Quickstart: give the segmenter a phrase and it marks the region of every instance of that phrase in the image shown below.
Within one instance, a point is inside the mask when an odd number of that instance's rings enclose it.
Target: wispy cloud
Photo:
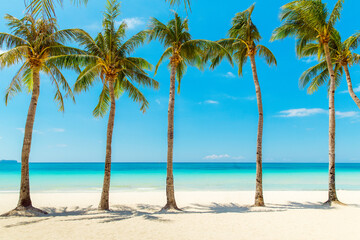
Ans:
[[[311,56],[313,57],[307,57],[302,59],[302,61],[306,63],[311,63],[319,61],[317,60],[319,59],[315,56]]]
[[[235,100],[241,100],[252,101],[256,100],[256,96],[239,97],[233,96],[226,94],[223,95],[223,96],[228,99]]]
[[[313,108],[309,109],[305,108],[301,108],[299,109],[292,109],[281,111],[278,113],[280,114],[279,117],[289,118],[290,117],[305,117],[314,115],[318,114],[322,114],[327,113],[327,111],[323,109],[319,108]]]
[[[224,154],[216,155],[218,154],[213,154],[211,155],[206,156],[202,159],[209,160],[225,159],[229,159],[238,160],[244,159],[244,157],[242,156],[231,156],[228,154]]]
[[[340,118],[351,118],[358,117],[359,115],[359,113],[354,111],[350,111],[346,112],[336,111],[336,116],[338,116]]]
[[[214,100],[207,100],[203,102],[206,104],[219,104],[219,102]]]
[[[246,97],[243,99],[250,101],[255,101],[256,100],[256,96],[248,96],[250,97]]]
[[[2,54],[8,51],[6,50],[0,49],[0,54]]]
[[[203,159],[211,160],[218,159],[230,158],[230,155],[226,154],[219,155],[213,154],[211,155],[205,156]]]
[[[157,99],[154,101],[158,104],[162,104],[161,103],[159,99]]]
[[[16,130],[17,130],[24,134],[25,133],[25,129],[23,128],[16,128]],[[33,129],[33,133],[40,134],[45,134],[41,131]]]
[[[360,85],[359,85],[355,88],[353,88],[353,90],[355,93],[359,93],[360,91]],[[349,93],[349,91],[347,90],[343,90],[345,91],[340,91],[340,93]]]
[[[122,24],[120,23],[125,22],[128,28],[128,29],[132,30],[138,28],[140,26],[145,25],[145,21],[138,17],[135,17],[131,18],[126,18],[119,22],[116,23],[118,24]]]
[[[299,109],[292,109],[281,111],[280,111],[278,116],[281,117],[285,118],[298,117],[306,117],[321,114],[328,114],[328,111],[324,109],[318,108],[308,108],[310,109],[305,108],[301,108]],[[344,111],[346,112],[340,111],[336,111],[336,116],[340,118],[354,118],[359,117],[359,113],[354,111]]]
[[[223,77],[230,78],[236,78],[235,74],[232,73],[232,72],[228,72],[222,76],[225,76]]]

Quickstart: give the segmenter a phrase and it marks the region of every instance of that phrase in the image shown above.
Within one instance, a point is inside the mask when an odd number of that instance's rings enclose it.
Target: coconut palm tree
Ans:
[[[359,63],[360,56],[352,51],[357,48],[360,37],[360,33],[357,33],[351,36],[342,43],[340,34],[335,30],[331,37],[331,41],[329,43],[329,47],[332,61],[333,61],[336,78],[336,83],[339,84],[341,79],[341,76],[345,73],[349,93],[356,105],[360,108],[360,100],[356,95],[353,89],[350,74],[349,67],[355,64]],[[304,57],[317,55],[321,57],[320,62],[316,65],[308,69],[300,78],[302,87],[305,87],[310,81],[311,83],[307,91],[311,93],[315,92],[319,87],[328,81],[329,76],[327,68],[326,59],[324,58],[324,54],[321,47],[317,42],[312,44],[308,44],[303,50],[301,54]]]
[[[101,81],[103,88],[99,98],[99,101],[93,112],[94,117],[103,117],[107,112],[110,106],[109,119],[107,129],[107,137],[104,178],[102,193],[99,208],[101,210],[109,210],[109,197],[112,147],[112,139],[114,124],[116,99],[118,99],[125,90],[131,99],[139,103],[143,112],[148,108],[149,103],[139,89],[134,86],[135,83],[141,86],[151,87],[157,89],[158,87],[158,82],[149,77],[145,70],[150,70],[152,66],[145,59],[131,56],[137,47],[143,43],[147,37],[147,33],[144,31],[137,34],[126,40],[126,24],[122,23],[119,27],[116,27],[116,20],[120,13],[120,4],[115,0],[107,0],[106,9],[103,20],[103,30],[94,38],[84,31],[79,31],[77,37],[79,44],[86,49],[86,54],[80,54],[67,56],[57,59],[64,65],[70,67],[75,66],[80,62],[85,67],[78,77],[74,87],[75,92],[87,91],[97,80]]]
[[[175,82],[177,79],[178,85],[178,93],[180,90],[181,80],[186,70],[188,65],[197,67],[202,69],[204,62],[205,50],[209,51],[210,55],[217,52],[227,51],[221,46],[215,42],[207,40],[193,40],[189,32],[188,19],[183,19],[174,11],[174,19],[170,20],[166,25],[155,18],[151,19],[149,30],[149,40],[158,39],[163,44],[166,49],[160,58],[160,59],[156,66],[155,75],[160,64],[166,59],[170,59],[169,67],[171,72],[170,79],[170,87],[168,113],[168,140],[167,163],[167,169],[166,190],[167,202],[163,209],[163,210],[167,210],[171,209],[180,210],[177,206],[175,199],[174,189],[173,166],[173,151],[174,129],[174,116],[175,94]],[[224,53],[224,54],[230,58],[229,54]]]
[[[283,6],[280,18],[283,22],[280,27],[276,28],[273,33],[272,40],[283,39],[290,36],[295,36],[297,40],[296,46],[298,55],[300,56],[305,47],[309,44],[316,42],[320,45],[322,50],[323,50],[330,78],[329,91],[329,187],[327,204],[340,203],[337,197],[335,183],[335,113],[334,98],[336,83],[336,76],[333,67],[329,45],[331,37],[335,30],[335,24],[340,18],[342,7],[344,0],[338,0],[332,12],[329,14],[326,4],[319,0],[295,0]]]
[[[232,53],[234,59],[238,66],[238,72],[239,76],[242,76],[243,67],[249,58],[250,60],[251,66],[256,93],[259,115],[257,137],[256,166],[256,182],[255,201],[254,206],[264,206],[262,179],[262,147],[263,125],[263,112],[261,90],[258,78],[255,57],[257,55],[264,58],[269,66],[277,64],[274,54],[266,47],[259,44],[261,36],[256,26],[253,22],[251,17],[255,6],[255,3],[246,10],[236,14],[232,21],[232,26],[228,32],[229,38],[220,40],[218,42]],[[220,63],[223,56],[219,55],[212,59],[211,67],[213,68]]]
[[[7,14],[5,17],[12,32],[11,34],[7,33],[0,33],[0,46],[4,46],[8,51],[0,55],[0,64],[1,68],[8,67],[18,64],[22,65],[12,80],[6,92],[5,99],[5,104],[15,95],[23,89],[32,94],[25,127],[25,131],[21,159],[21,180],[19,201],[17,207],[5,215],[36,215],[45,213],[46,212],[33,207],[30,196],[29,175],[29,160],[34,122],[40,89],[40,72],[49,76],[55,88],[56,92],[54,100],[58,103],[60,112],[64,110],[64,105],[63,96],[61,90],[65,91],[67,96],[71,97],[74,101],[74,97],[70,87],[60,70],[62,65],[54,61],[58,56],[63,55],[81,53],[81,51],[71,47],[63,46],[65,42],[74,38],[76,30],[58,30],[55,20],[34,19],[30,14],[20,19]]]

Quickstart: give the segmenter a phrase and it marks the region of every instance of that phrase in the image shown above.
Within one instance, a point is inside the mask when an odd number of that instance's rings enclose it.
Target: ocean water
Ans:
[[[174,163],[175,189],[195,191],[200,190],[253,190],[255,186],[255,163]],[[100,191],[102,186],[104,163],[30,163],[30,178],[31,190],[39,192],[45,191],[58,192],[79,192]],[[327,190],[328,176],[328,164],[324,163],[263,163],[263,178],[264,190]],[[166,163],[112,163],[111,191],[160,191],[165,189]],[[360,163],[337,163],[336,168],[336,175],[337,189],[350,190],[360,190]],[[7,192],[18,191],[20,180],[20,163],[14,163],[0,162],[0,192]]]

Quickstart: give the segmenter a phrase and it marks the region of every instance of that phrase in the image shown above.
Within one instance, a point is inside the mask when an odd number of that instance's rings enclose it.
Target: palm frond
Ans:
[[[25,62],[20,68],[12,80],[9,86],[6,91],[5,96],[5,105],[8,105],[8,103],[11,99],[13,97],[22,90],[22,85],[21,81],[24,74],[28,66],[27,62],[26,64]]]
[[[257,45],[257,47],[258,53],[260,57],[264,57],[268,65],[277,65],[277,62],[275,57],[271,51],[266,47],[262,45]]]
[[[122,79],[121,82],[121,86],[124,91],[127,91],[130,98],[134,101],[139,103],[140,105],[140,110],[144,113],[149,106],[149,103],[139,89],[136,88],[130,81],[126,79]]]
[[[94,117],[104,117],[108,110],[110,106],[110,97],[109,90],[108,86],[104,83],[102,91],[99,97],[99,101],[93,112]]]
[[[58,5],[62,6],[63,2],[63,0],[25,0],[26,5],[26,9],[31,15],[38,16],[40,13],[43,17],[52,18],[56,16],[55,11],[56,6]],[[82,3],[87,4],[88,0],[71,0],[72,3],[76,5],[81,5]]]

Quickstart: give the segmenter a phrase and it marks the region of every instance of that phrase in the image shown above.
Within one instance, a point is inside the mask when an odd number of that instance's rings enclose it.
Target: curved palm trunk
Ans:
[[[33,86],[32,95],[26,121],[24,136],[22,151],[21,160],[21,179],[19,200],[16,208],[13,210],[3,215],[9,216],[12,215],[17,215],[19,211],[23,211],[26,213],[20,215],[30,215],[28,216],[43,214],[48,214],[40,209],[37,209],[32,206],[32,202],[30,196],[29,170],[29,158],[31,147],[33,128],[40,89],[40,77],[38,69],[33,69]]]
[[[258,79],[256,66],[255,57],[254,55],[250,55],[251,65],[256,92],[259,116],[258,124],[257,141],[256,164],[256,183],[255,202],[254,206],[264,206],[263,194],[262,181],[262,146],[263,124],[263,114],[262,101],[260,85]]]
[[[176,68],[176,64],[172,63],[171,67],[170,88],[169,98],[168,115],[168,140],[167,163],[167,169],[166,188],[166,192],[167,202],[163,209],[163,210],[167,210],[172,209],[181,210],[177,206],[175,199],[174,189],[173,166],[173,150],[174,128],[174,115],[175,93],[175,82]]]
[[[343,67],[345,71],[346,77],[348,88],[349,93],[353,100],[356,104],[358,107],[359,109],[360,107],[360,100],[356,95],[354,92],[352,85],[351,79],[350,77],[350,73],[348,67],[348,65],[346,64],[344,64]]]
[[[109,210],[109,194],[110,184],[111,168],[111,164],[112,142],[112,138],[114,125],[115,111],[115,102],[114,85],[113,81],[109,81],[109,89],[111,101],[111,105],[108,122],[107,131],[107,138],[106,153],[105,164],[104,179],[101,198],[100,203],[98,209],[101,210]]]
[[[334,101],[335,101],[334,97],[335,93],[335,74],[333,69],[333,65],[331,60],[329,48],[328,43],[324,43],[324,48],[327,65],[330,77],[329,101],[329,179],[328,200],[326,203],[330,204],[333,202],[339,202],[337,196],[336,192],[335,179],[335,106]]]

